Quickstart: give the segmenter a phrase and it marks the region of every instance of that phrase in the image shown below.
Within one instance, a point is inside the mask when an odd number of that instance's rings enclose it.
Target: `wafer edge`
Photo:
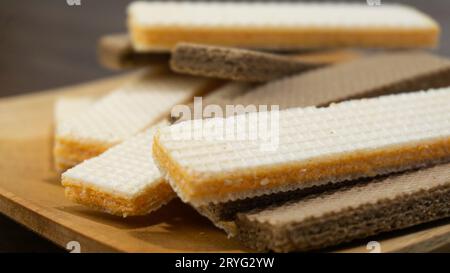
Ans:
[[[286,164],[263,168],[261,167],[225,173],[212,177],[200,178],[199,174],[190,173],[171,158],[169,154],[159,140],[159,131],[154,136],[153,149],[153,155],[158,166],[180,198],[184,201],[190,203],[196,207],[210,203],[219,203],[279,192],[283,192],[330,183],[335,183],[403,171],[450,161],[450,137],[442,137],[424,141],[419,141],[364,151],[358,151],[342,155],[324,157],[316,160],[312,163],[304,163],[293,166]],[[246,191],[233,190],[232,185],[224,181],[234,181],[238,178],[240,187],[251,189]],[[305,170],[300,177],[296,176],[301,169]],[[259,182],[264,179],[266,183],[263,187]],[[400,155],[403,160],[397,160]]]
[[[143,26],[137,23],[129,15],[128,24],[133,45],[136,51],[146,52],[144,51],[165,52],[169,51],[182,41],[205,44],[219,44],[225,46],[235,46],[273,50],[287,50],[311,48],[322,48],[356,46],[374,48],[433,48],[438,45],[440,29],[434,21],[429,28],[417,29],[373,29],[369,28],[339,29],[315,28],[315,33],[306,28],[296,29],[258,28],[241,28],[238,33],[232,28],[197,27],[157,26]],[[333,40],[328,39],[337,34],[346,37],[345,41]],[[278,44],[268,44],[267,41],[278,41]],[[256,39],[247,39],[253,37]]]
[[[82,181],[78,181],[68,178],[62,178],[62,184],[65,188],[65,194],[68,199],[72,201],[86,206],[96,210],[123,217],[145,215],[158,209],[176,197],[175,194],[167,182],[162,178],[155,182],[150,186],[143,190],[137,195],[131,198],[107,192],[99,188],[87,185]]]

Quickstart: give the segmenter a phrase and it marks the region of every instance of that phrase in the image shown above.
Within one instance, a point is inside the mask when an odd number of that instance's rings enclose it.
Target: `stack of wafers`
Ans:
[[[54,155],[55,169],[59,171],[67,198],[96,210],[123,217],[150,214],[176,197],[193,207],[229,236],[256,250],[283,252],[315,250],[448,217],[450,210],[450,59],[425,51],[438,45],[440,27],[433,19],[412,7],[386,4],[376,8],[357,3],[291,3],[143,2],[130,3],[127,9],[129,33],[101,37],[98,49],[100,62],[110,69],[139,68],[135,79],[100,98],[62,98],[55,103],[55,134]]]

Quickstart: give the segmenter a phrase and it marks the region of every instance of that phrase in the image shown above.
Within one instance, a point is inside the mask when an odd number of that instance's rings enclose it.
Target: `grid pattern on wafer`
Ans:
[[[364,176],[372,176],[383,173],[415,167],[436,161],[445,160],[450,156],[448,144],[450,136],[450,89],[441,89],[344,102],[325,108],[317,108],[313,107],[288,109],[280,112],[277,136],[279,140],[277,148],[273,151],[261,150],[261,141],[249,140],[218,140],[216,128],[225,125],[224,132],[234,128],[235,124],[226,122],[222,119],[187,121],[162,130],[156,137],[153,149],[159,164],[165,172],[169,170],[170,182],[182,198],[187,199],[186,192],[190,194],[198,193],[194,202],[218,202],[233,199],[237,196],[214,196],[226,193],[226,186],[240,197],[250,197],[250,190],[270,188],[271,183],[281,188],[292,182],[301,185],[298,181],[313,182],[315,176],[308,173],[310,164],[323,164],[333,159],[357,160],[359,153],[380,153],[380,158],[373,162],[376,166],[361,166],[363,174],[357,171],[348,170],[334,178],[333,172],[325,177],[326,171],[317,175],[326,182],[334,182]],[[383,152],[400,150],[404,147],[416,147],[417,158],[405,158],[400,154],[391,154],[394,160],[384,164]],[[257,124],[251,123],[253,115],[260,115],[264,113],[251,113],[242,121],[250,131],[257,129]],[[217,184],[215,191],[205,193],[203,185]],[[250,179],[251,186],[245,185],[241,191],[239,185],[243,179]],[[180,139],[181,134],[188,136],[203,136],[199,139]],[[270,179],[264,178],[263,173],[268,174]],[[208,197],[202,201],[201,195]],[[287,167],[283,173],[277,173]],[[203,122],[203,127],[197,125]],[[259,194],[266,193],[260,190]],[[274,177],[270,177],[272,171]],[[408,163],[399,164],[403,161]]]
[[[217,104],[224,110],[226,105],[247,105],[251,104],[258,105],[277,105],[282,109],[294,107],[319,106],[326,105],[332,102],[337,102],[352,98],[370,97],[385,94],[420,90],[426,87],[434,88],[450,85],[450,80],[445,80],[450,74],[450,61],[445,58],[417,51],[379,54],[326,68],[322,68],[315,71],[305,73],[258,86],[253,84],[232,82],[210,93],[203,101],[203,106]]]
[[[70,118],[79,113],[87,109],[94,101],[94,99],[90,97],[62,97],[57,99],[54,105],[54,115],[56,128],[59,123],[68,118]]]
[[[76,116],[62,121],[56,133],[58,139],[63,139],[76,140],[82,142],[99,142],[108,145],[114,145],[136,134],[161,118],[170,111],[170,107],[178,103],[183,103],[204,90],[210,82],[206,80],[192,77],[169,74],[148,73],[132,83],[123,87],[100,99],[90,108]]]
[[[161,174],[156,166],[151,155],[151,150],[155,126],[141,133],[108,150],[99,156],[87,160],[71,169],[67,170],[62,176],[62,181],[63,185],[67,185],[66,183],[84,186],[88,186],[109,194],[130,199],[134,198],[148,188],[153,186],[157,183],[167,183],[162,180]]]
[[[407,83],[417,86],[424,86],[413,90],[397,90],[401,91],[415,91],[428,86],[421,82],[421,78],[446,71],[450,71],[450,60],[422,52],[410,51],[408,52],[381,54],[352,61],[289,77],[263,85],[249,92],[234,99],[233,102],[246,104],[254,103],[270,105],[277,104],[282,109],[293,107],[301,107],[326,104],[351,98],[366,96],[372,94],[377,95],[384,90],[396,91],[395,85]]]
[[[412,8],[400,5],[384,5],[375,9],[364,4],[348,3],[335,4],[331,3],[250,3],[190,2],[186,3],[174,2],[150,2],[136,1],[129,6],[128,11],[134,22],[147,26],[180,26],[215,27],[219,28],[230,27],[237,28],[244,27],[271,27],[275,28],[286,27],[319,27],[342,28],[395,28],[412,29],[416,28],[423,29],[435,27],[435,22],[430,18]]]
[[[204,45],[185,43],[179,43],[172,51],[170,63],[171,69],[179,73],[239,81],[248,82],[264,82],[318,68],[328,63],[323,63],[303,62],[294,58],[279,54],[274,54],[263,52],[232,47],[227,47]]]
[[[54,124],[55,132],[57,131],[63,121],[72,117],[87,109],[94,103],[94,99],[90,97],[63,97],[57,99],[54,105]],[[75,160],[73,157],[77,157],[77,155],[65,153],[60,153],[60,143],[56,142],[53,149],[54,163],[55,168],[58,172],[62,171],[68,167],[76,165],[76,164],[80,159]]]
[[[365,149],[376,149],[384,146],[440,137],[450,137],[450,89],[446,89],[388,96],[372,99],[343,102],[326,108],[302,108],[288,109],[280,112],[279,129],[280,145],[276,151],[270,152],[259,149],[259,141],[215,141],[193,140],[182,141],[172,138],[172,133],[184,132],[183,126],[188,126],[194,122],[203,122],[205,130],[203,132],[206,140],[213,139],[214,130],[209,129],[209,123],[215,123],[220,124],[224,119],[213,119],[183,123],[172,126],[177,128],[167,128],[162,130],[159,136],[160,143],[170,152],[174,160],[199,172],[219,172],[287,162],[294,162],[322,156]],[[246,121],[246,128],[257,129],[255,124],[250,124],[250,116]],[[192,126],[193,131],[200,127]],[[248,116],[260,114],[252,113]]]

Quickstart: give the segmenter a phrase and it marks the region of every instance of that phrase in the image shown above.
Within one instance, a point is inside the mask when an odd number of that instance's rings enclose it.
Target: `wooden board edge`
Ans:
[[[71,228],[69,224],[64,224],[62,220],[34,203],[21,198],[10,192],[0,188],[0,212],[8,217],[41,236],[51,241],[66,250],[67,243],[71,241],[76,241],[80,243],[82,252],[122,252],[124,251],[100,242],[91,237],[79,233]],[[406,252],[411,253],[426,252],[430,252],[450,245],[450,230],[439,231],[431,237],[422,238],[414,242],[396,243],[397,247],[390,248],[386,253],[401,253]],[[364,253],[363,251],[359,251],[361,246],[356,248],[344,249],[335,249],[341,253],[350,253],[355,252]],[[444,227],[445,225],[424,230],[423,232],[436,232],[436,230]],[[60,221],[51,220],[56,218]],[[383,240],[379,242],[383,245]]]
[[[41,208],[37,205],[21,198],[12,193],[0,188],[0,212],[8,217],[41,236],[66,249],[67,243],[74,241],[80,243],[81,248],[81,252],[120,252],[120,250],[108,245],[101,243],[94,239],[79,233],[70,228],[70,226],[57,221],[52,220],[50,213]]]

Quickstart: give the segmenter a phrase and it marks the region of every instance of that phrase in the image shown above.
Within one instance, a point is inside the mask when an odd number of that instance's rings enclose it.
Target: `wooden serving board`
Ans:
[[[6,215],[37,233],[65,248],[70,241],[79,241],[82,252],[116,251],[131,252],[241,252],[250,251],[231,239],[188,206],[178,201],[174,201],[150,216],[122,218],[108,215],[88,209],[65,199],[59,176],[52,168],[52,137],[53,105],[56,98],[62,96],[73,96],[98,95],[108,92],[135,75],[130,74],[99,81],[26,95],[0,99],[0,211]],[[440,222],[382,236],[359,242],[332,250],[348,252],[368,252],[366,245],[368,241],[376,240],[380,243],[382,252],[401,251],[430,251],[444,248],[450,244],[450,220]]]

